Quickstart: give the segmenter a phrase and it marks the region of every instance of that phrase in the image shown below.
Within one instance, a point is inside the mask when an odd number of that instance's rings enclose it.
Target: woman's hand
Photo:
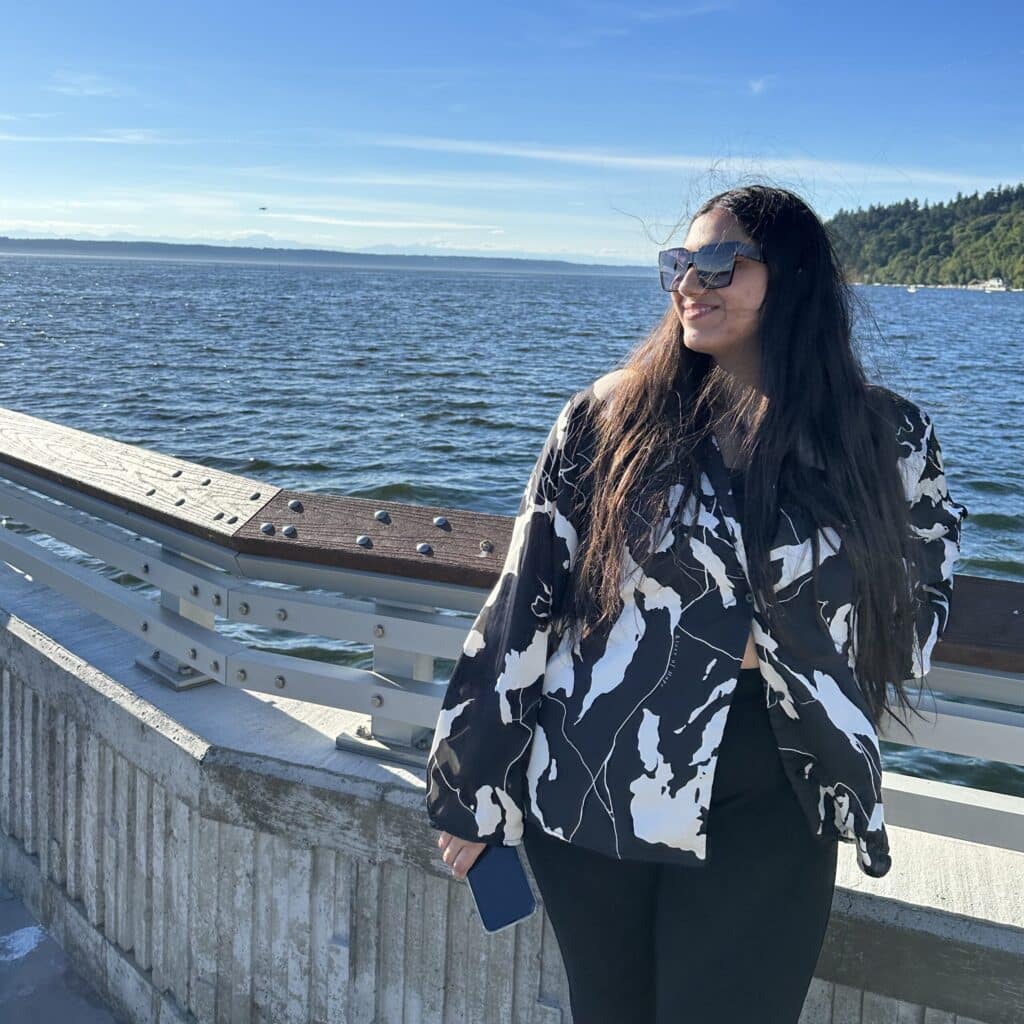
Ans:
[[[459,879],[464,879],[469,870],[487,844],[479,842],[473,842],[452,835],[443,830],[438,837],[438,846],[441,850],[441,860],[451,868],[453,876]]]

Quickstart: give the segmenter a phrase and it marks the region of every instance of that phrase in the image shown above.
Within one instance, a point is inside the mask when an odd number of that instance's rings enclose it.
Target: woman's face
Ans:
[[[696,270],[692,265],[672,291],[671,298],[682,327],[686,347],[712,356],[726,368],[741,372],[745,376],[754,371],[760,357],[758,331],[761,305],[766,293],[768,276],[765,264],[737,256],[732,280],[727,287],[716,289],[704,289],[699,282]],[[752,242],[733,214],[726,210],[716,208],[695,218],[682,245],[691,251],[722,241]]]

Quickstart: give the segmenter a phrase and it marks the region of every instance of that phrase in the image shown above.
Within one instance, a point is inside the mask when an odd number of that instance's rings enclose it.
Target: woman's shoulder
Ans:
[[[576,392],[569,401],[576,405],[584,405],[590,407],[605,406],[613,396],[617,384],[625,375],[626,371],[622,369],[616,369],[598,378]]]
[[[899,429],[904,430],[908,427],[925,426],[929,420],[928,414],[914,401],[880,384],[869,384],[867,388],[868,399],[874,411],[878,412]]]

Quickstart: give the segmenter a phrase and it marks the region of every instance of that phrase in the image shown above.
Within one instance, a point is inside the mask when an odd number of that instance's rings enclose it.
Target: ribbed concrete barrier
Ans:
[[[543,908],[522,926],[491,937],[479,929],[467,884],[450,879],[424,817],[422,772],[337,749],[333,739],[361,715],[220,686],[175,692],[135,665],[136,641],[106,621],[0,565],[0,876],[30,907],[107,1000],[130,1021],[363,1022],[570,1023],[568,996],[560,955]],[[802,1023],[1007,1024],[1024,1018],[1024,855],[892,827],[894,869],[882,880],[860,874],[849,845],[841,846],[837,890],[828,933]]]

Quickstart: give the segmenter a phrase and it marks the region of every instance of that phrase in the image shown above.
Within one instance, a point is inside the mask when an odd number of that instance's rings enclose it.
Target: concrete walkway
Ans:
[[[80,1024],[124,1024],[93,993],[85,981],[70,965],[62,950],[49,934],[42,929],[23,904],[0,882],[0,1019],[6,1024],[52,1024],[59,1021]]]

